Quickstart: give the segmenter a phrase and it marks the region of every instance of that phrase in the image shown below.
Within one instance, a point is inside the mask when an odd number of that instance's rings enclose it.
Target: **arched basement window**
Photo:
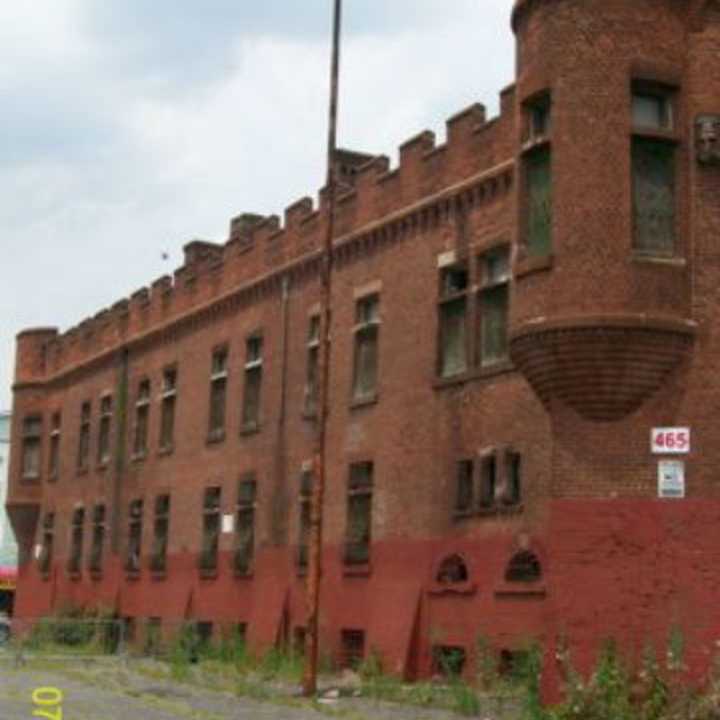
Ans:
[[[542,576],[542,568],[539,560],[533,552],[529,551],[520,551],[513,556],[506,569],[505,578],[506,582],[532,582],[540,580]]]
[[[469,575],[466,563],[460,555],[455,554],[447,557],[441,563],[436,576],[436,583],[443,585],[448,585],[468,582]]]

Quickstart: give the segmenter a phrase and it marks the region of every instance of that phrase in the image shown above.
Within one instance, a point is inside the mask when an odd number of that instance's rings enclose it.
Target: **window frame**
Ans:
[[[60,464],[61,440],[62,418],[62,413],[59,409],[51,413],[50,432],[50,439],[48,459],[48,481],[54,481],[59,478],[61,469]]]
[[[150,559],[150,568],[153,573],[158,574],[164,574],[167,570],[167,562],[171,513],[171,494],[168,492],[157,494],[154,501],[153,526],[153,541]]]
[[[176,415],[177,411],[178,383],[179,373],[177,363],[162,368],[162,383],[160,397],[160,404],[159,451],[162,455],[172,453],[174,449]]]
[[[257,496],[257,479],[254,472],[247,472],[242,475],[238,483],[238,496],[235,515],[235,531],[233,557],[233,569],[236,577],[248,577],[252,575],[256,548]],[[244,544],[241,543],[243,529],[248,530],[249,541]],[[250,522],[245,522],[249,516]]]
[[[97,445],[97,464],[99,468],[104,468],[109,465],[112,457],[112,423],[114,411],[113,395],[107,392],[100,397],[99,410],[98,440]]]
[[[243,368],[243,389],[241,413],[241,434],[251,433],[259,430],[262,422],[262,401],[263,395],[262,390],[264,371],[265,338],[262,330],[257,330],[247,336],[245,340],[245,360]]]
[[[201,574],[212,575],[217,574],[219,557],[222,516],[222,487],[218,485],[205,487],[203,493],[201,537],[201,542],[198,555],[198,567]]]
[[[31,413],[24,416],[22,420],[21,471],[21,481],[26,482],[39,482],[42,477],[42,465],[43,459],[42,455],[43,433],[43,416],[39,413]],[[34,457],[32,461],[28,461],[30,457]]]
[[[347,505],[343,557],[343,565],[347,568],[370,565],[372,542],[372,501],[375,484],[375,467],[373,461],[357,461],[350,464],[348,470]],[[367,502],[367,516],[362,526],[358,522],[355,528],[353,524],[354,507],[362,507]],[[365,474],[365,481],[359,481],[356,477],[361,475],[361,470],[370,468]],[[363,530],[363,537],[358,539],[359,530]]]
[[[207,439],[208,443],[220,442],[225,439],[227,424],[227,399],[229,379],[229,358],[230,352],[228,343],[223,343],[212,348],[209,384],[208,421],[208,432]]]
[[[86,400],[81,403],[80,416],[80,425],[78,441],[77,470],[78,474],[86,473],[89,469],[90,464],[92,415],[92,400]]]
[[[151,380],[147,377],[143,377],[138,380],[134,406],[134,415],[132,444],[132,460],[141,460],[147,457],[149,445],[150,422],[151,416],[152,386]]]
[[[376,401],[378,396],[379,376],[379,369],[381,313],[381,292],[377,290],[356,297],[354,306],[355,320],[352,331],[353,343],[353,352],[351,398],[351,404],[362,404]],[[361,355],[366,343],[372,343],[372,388],[367,389],[361,388]]]

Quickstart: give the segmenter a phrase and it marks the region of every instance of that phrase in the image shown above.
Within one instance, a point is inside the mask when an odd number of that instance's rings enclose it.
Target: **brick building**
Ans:
[[[720,189],[720,4],[706,0],[517,0],[511,18],[517,41],[517,82],[501,92],[499,117],[488,119],[479,104],[450,117],[444,145],[427,130],[401,144],[397,169],[386,158],[348,152],[338,154],[343,186],[338,209],[333,300],[328,477],[321,633],[323,647],[344,659],[378,649],[390,669],[412,676],[427,674],[442,655],[471,664],[477,637],[510,654],[532,635],[547,647],[545,678],[552,685],[557,644],[569,644],[577,664],[586,667],[602,638],[614,635],[636,653],[648,639],[661,646],[672,629],[684,633],[690,672],[701,673],[720,634],[717,604],[720,494],[715,467],[720,460],[718,361]],[[188,619],[242,627],[254,648],[302,635],[311,448],[315,426],[319,254],[327,215],[323,191],[317,207],[306,197],[286,207],[283,219],[246,213],[232,220],[227,243],[189,242],[182,267],[64,333],[36,328],[18,335],[9,509],[21,553],[17,614],[36,617],[64,603],[103,604],[139,624]],[[650,451],[651,429],[690,428],[664,438],[669,454]],[[658,485],[659,463],[674,458],[684,465],[665,465],[671,484]]]

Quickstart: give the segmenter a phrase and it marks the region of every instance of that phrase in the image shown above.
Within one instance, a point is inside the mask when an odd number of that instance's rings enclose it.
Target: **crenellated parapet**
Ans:
[[[294,267],[313,262],[323,244],[327,218],[326,190],[321,188],[316,201],[307,195],[289,204],[281,216],[245,212],[231,219],[227,241],[222,244],[195,239],[184,245],[184,263],[171,274],[164,275],[60,335],[54,330],[30,332],[19,337],[18,383],[55,377],[170,325],[244,288]],[[441,195],[461,191],[464,182],[471,184],[470,197],[480,202],[497,197],[497,187],[509,188],[514,126],[513,86],[501,92],[501,115],[488,121],[484,105],[476,103],[451,116],[446,122],[446,142],[438,145],[434,132],[426,130],[400,144],[398,166],[393,168],[388,157],[339,149],[336,168],[339,181],[336,216],[336,241],[339,248],[362,234],[380,232],[387,221],[391,236],[417,225],[401,221],[402,216],[420,212],[424,203],[432,204]],[[432,215],[424,211],[422,222],[429,221]],[[479,177],[477,189],[472,182]]]

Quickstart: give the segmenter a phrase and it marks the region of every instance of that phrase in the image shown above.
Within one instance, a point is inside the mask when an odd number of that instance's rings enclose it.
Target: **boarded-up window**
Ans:
[[[254,557],[255,541],[255,517],[257,485],[254,473],[247,473],[239,480],[236,522],[236,540],[234,562],[234,569],[237,574],[246,575],[251,572]]]
[[[61,427],[61,412],[54,412],[51,418],[50,441],[50,446],[48,470],[49,480],[56,480],[60,473],[60,449]]]
[[[439,328],[439,349],[438,367],[440,377],[450,377],[465,372],[467,368],[467,339],[466,335],[468,304],[467,296],[468,282],[468,272],[465,263],[442,269],[440,279]]]
[[[156,572],[165,572],[167,564],[167,554],[169,533],[170,511],[170,496],[166,494],[156,496],[155,503],[155,511],[153,535],[153,545],[151,559],[151,569]]]
[[[133,456],[137,458],[143,457],[147,454],[151,387],[149,380],[145,379],[139,383],[138,388],[135,406],[135,430],[133,444]]]
[[[83,471],[87,469],[90,455],[90,434],[91,412],[91,403],[87,401],[82,403],[78,444],[78,457],[77,466],[78,470]]]
[[[42,420],[40,416],[30,416],[23,419],[22,452],[22,477],[26,479],[36,479],[40,477],[41,459],[42,427]]]
[[[223,439],[225,435],[226,402],[228,371],[228,351],[226,347],[215,349],[212,355],[211,362],[208,439],[214,441]]]
[[[633,244],[637,251],[648,253],[673,254],[675,239],[675,148],[673,144],[660,140],[642,137],[634,137],[632,143],[633,201]]]
[[[103,466],[109,463],[111,455],[111,437],[112,425],[113,403],[111,396],[103,396],[100,402],[100,419],[98,439],[98,454],[97,459],[99,465]]]
[[[83,540],[85,512],[83,508],[76,508],[73,512],[72,518],[70,551],[68,559],[68,572],[72,574],[76,574],[80,572],[82,559],[83,547]]]
[[[371,536],[372,497],[373,479],[373,464],[369,462],[353,463],[350,467],[345,555],[345,564],[364,564],[369,561]]]
[[[140,499],[135,499],[129,504],[128,535],[127,550],[125,566],[126,571],[133,573],[140,571],[141,567],[140,563],[142,540],[142,527],[143,501]]]
[[[378,351],[380,317],[379,316],[379,296],[373,295],[359,299],[356,304],[356,322],[354,333],[353,399],[359,400],[373,398],[377,391]]]
[[[163,377],[161,407],[160,442],[160,450],[164,452],[168,452],[172,450],[174,446],[174,439],[175,417],[177,398],[177,370],[174,366],[163,370]]]
[[[201,570],[215,570],[217,566],[220,530],[220,508],[221,490],[218,486],[205,489],[203,500],[203,511],[202,544],[199,559],[199,566]]]
[[[260,423],[261,393],[263,370],[263,337],[259,335],[254,335],[246,339],[245,376],[242,415],[242,425],[244,429],[257,429]]]
[[[525,176],[526,246],[529,255],[536,256],[548,255],[551,251],[552,211],[552,194],[551,153],[549,145],[533,149],[524,156],[524,166]]]
[[[106,531],[105,523],[106,515],[106,509],[104,504],[99,504],[94,507],[92,519],[93,523],[91,549],[88,567],[91,572],[98,573],[102,571],[102,562]]]

